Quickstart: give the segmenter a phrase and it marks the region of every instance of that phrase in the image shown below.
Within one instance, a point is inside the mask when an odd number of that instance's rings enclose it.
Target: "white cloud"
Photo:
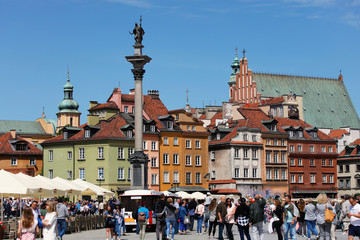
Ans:
[[[342,17],[341,20],[343,22],[349,25],[357,28],[360,29],[360,16],[358,15],[356,15],[352,13],[348,13]]]
[[[137,0],[108,0],[106,1],[113,2],[121,3],[123,4],[136,7],[141,8],[150,8],[154,6],[152,5],[151,5],[149,1]]]
[[[289,3],[293,3],[298,5],[296,6],[303,7],[331,7],[335,5],[336,4],[336,0],[284,0],[284,2]]]

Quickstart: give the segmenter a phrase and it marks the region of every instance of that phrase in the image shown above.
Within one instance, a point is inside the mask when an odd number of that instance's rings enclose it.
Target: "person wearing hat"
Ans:
[[[350,223],[350,219],[347,215],[349,212],[351,204],[349,200],[350,198],[351,197],[347,194],[345,194],[344,198],[344,202],[342,204],[342,208],[340,217],[340,221],[344,222],[343,223],[343,225],[344,235],[349,233],[348,232]]]

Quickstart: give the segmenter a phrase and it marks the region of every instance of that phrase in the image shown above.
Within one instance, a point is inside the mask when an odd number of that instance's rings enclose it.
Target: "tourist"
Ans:
[[[186,203],[185,201],[180,203],[179,211],[178,215],[180,223],[179,226],[180,224],[180,228],[179,230],[180,234],[185,234],[186,232],[186,226],[184,224],[184,220],[188,213],[186,209]]]
[[[235,209],[236,211],[235,205],[230,198],[227,198],[226,201],[227,215],[226,213],[225,220],[225,224],[228,235],[229,240],[233,240],[234,239],[232,231],[233,224],[235,223],[234,219]]]
[[[106,240],[109,240],[110,234],[111,236],[111,240],[114,236],[114,234],[113,230],[116,224],[116,220],[114,215],[114,211],[111,206],[110,203],[107,207],[107,209],[104,213],[105,220],[106,236]]]
[[[190,219],[190,231],[193,231],[195,216],[195,210],[197,206],[197,204],[195,200],[196,199],[193,199],[188,203],[188,207]]]
[[[312,239],[311,238],[311,233],[315,234],[316,237],[318,234],[316,227],[316,208],[311,198],[310,198],[306,201],[306,205],[304,210],[305,212],[305,217],[304,217],[307,227],[307,236],[308,240]]]
[[[347,215],[350,219],[349,232],[348,240],[353,240],[354,237],[360,237],[360,205],[357,201],[356,197],[352,196],[349,199],[349,201],[351,205],[349,211]]]
[[[99,204],[99,215],[103,215],[104,208],[104,204],[102,199]]]
[[[298,205],[299,212],[299,216],[297,220],[299,224],[298,235],[299,233],[300,237],[305,237],[306,233],[306,229],[305,214],[305,208],[306,204],[304,200],[302,199],[300,199]]]
[[[115,234],[120,240],[121,233],[122,221],[123,217],[122,219],[122,214],[121,210],[120,205],[116,205],[115,214],[114,212],[116,221],[115,228]]]
[[[166,201],[165,200],[165,195],[161,193],[160,198],[155,205],[156,221],[156,236],[157,240],[160,240],[160,232],[161,234],[161,239],[164,240],[165,240],[166,236],[166,224],[165,220],[166,216],[164,209],[165,209],[165,206],[174,211],[176,208],[171,205]]]
[[[28,207],[24,207],[23,210],[23,214],[19,221],[19,224],[17,232],[17,236],[22,240],[35,240],[36,236],[39,232],[38,223],[37,219],[34,218],[33,210],[32,209]]]
[[[173,202],[172,198],[168,198],[167,201],[168,203],[174,207],[175,207],[175,209],[171,209],[166,206],[165,207],[165,213],[166,231],[166,235],[167,239],[170,239],[170,228],[171,230],[172,235],[171,239],[174,239],[175,229],[174,229],[176,225],[176,208],[173,204]]]
[[[331,229],[330,234],[331,240],[336,240],[335,232],[336,228],[336,227],[338,220],[336,212],[336,200],[333,200],[332,202],[331,200],[331,204],[333,208],[332,210],[334,215],[334,220],[331,225]]]
[[[250,216],[249,221],[252,227],[252,232],[254,240],[263,240],[264,235],[263,230],[264,212],[264,208],[266,204],[265,200],[261,195],[257,194],[255,196],[255,200],[250,205]]]
[[[284,209],[279,198],[276,198],[274,202],[273,217],[274,221],[273,219],[272,227],[275,232],[276,230],[276,232],[278,236],[278,240],[283,240],[282,229],[283,222],[284,218]]]
[[[145,236],[146,227],[148,218],[149,218],[149,211],[145,206],[145,201],[141,201],[140,204],[141,207],[138,210],[138,214],[137,221],[139,225],[139,234],[140,240],[144,240]]]
[[[223,240],[223,232],[225,221],[225,220],[227,213],[226,202],[226,198],[225,196],[221,196],[221,200],[219,204],[217,206],[216,210],[217,220],[219,224],[219,235],[218,239],[221,240]]]
[[[196,207],[195,214],[197,222],[197,235],[202,234],[202,225],[204,217],[205,209],[204,205],[204,201],[201,201],[199,205]]]
[[[47,213],[46,213],[45,217],[42,222],[43,224],[43,239],[46,240],[55,240],[56,238],[56,230],[57,220],[56,203],[53,201],[47,201],[46,206]]]
[[[249,232],[249,225],[250,209],[248,205],[246,204],[246,200],[245,198],[241,198],[239,202],[240,202],[239,206],[236,208],[235,213],[235,220],[237,225],[241,240],[244,240],[244,235],[246,236],[247,240],[251,240],[251,238]]]
[[[288,240],[289,231],[290,233],[290,237],[292,240],[296,240],[296,222],[298,209],[297,208],[291,201],[291,197],[290,195],[286,195],[285,197],[284,216],[285,214],[284,223],[284,232],[285,240]]]
[[[208,208],[209,210],[209,230],[208,235],[210,238],[211,232],[212,230],[213,234],[212,232],[213,239],[215,236],[217,222],[216,217],[216,199],[212,199],[210,204]]]
[[[350,223],[350,219],[347,214],[349,213],[349,210],[351,206],[350,200],[349,202],[350,196],[347,194],[345,194],[344,198],[344,202],[342,203],[341,210],[340,218],[339,220],[343,222],[343,229],[344,233],[342,234],[348,234],[349,227]]]
[[[57,224],[58,238],[62,240],[63,235],[65,234],[67,225],[66,218],[70,217],[69,216],[69,213],[66,206],[62,202],[58,202],[56,206],[57,210]],[[57,202],[57,199],[54,201]]]
[[[333,209],[331,205],[328,201],[326,194],[322,193],[318,195],[317,200],[316,209],[317,207],[317,223],[319,227],[320,233],[320,240],[325,240],[323,239],[330,240],[331,224],[331,223],[325,221],[325,214],[326,208],[330,209],[331,210]]]

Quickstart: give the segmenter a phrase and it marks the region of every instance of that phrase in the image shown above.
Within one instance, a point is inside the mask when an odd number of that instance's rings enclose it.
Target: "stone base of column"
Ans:
[[[131,166],[131,189],[135,190],[136,189],[146,189],[148,188],[147,179],[148,178],[147,173],[147,169],[148,169],[147,165],[149,161],[148,157],[147,153],[146,155],[143,151],[135,151],[131,156],[130,154],[128,161],[130,162]]]

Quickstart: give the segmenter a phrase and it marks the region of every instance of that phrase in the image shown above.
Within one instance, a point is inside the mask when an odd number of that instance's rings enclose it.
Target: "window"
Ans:
[[[272,124],[270,130],[273,131],[277,131],[277,129],[276,124]]]
[[[164,155],[163,153],[163,164],[169,164],[169,154],[165,153]]]
[[[133,131],[132,130],[128,130],[126,131],[127,135],[127,138],[133,138]]]
[[[64,132],[63,134],[63,138],[64,140],[68,139],[68,132]]]
[[[168,137],[164,137],[163,140],[163,144],[165,145],[169,145],[169,142]]]
[[[157,167],[157,158],[151,158],[151,167]]]
[[[268,138],[266,140],[266,145],[271,145],[271,140],[272,139]]]
[[[196,172],[195,177],[196,177],[195,181],[196,179],[196,184],[201,184],[201,173],[200,172]]]
[[[248,168],[244,168],[244,178],[248,178],[249,176],[249,169]]]
[[[165,183],[169,183],[170,182],[169,177],[169,172],[163,172],[163,182]]]
[[[191,126],[187,126],[187,131],[190,131],[191,130]]]
[[[131,180],[131,167],[129,167],[128,170],[128,180]]]
[[[157,142],[156,141],[152,141],[151,144],[151,150],[157,150]]]
[[[145,141],[143,141],[143,150],[147,150],[147,142]]]
[[[186,140],[186,148],[191,148],[191,140]]]
[[[124,148],[120,147],[118,149],[118,159],[124,159]]]
[[[236,158],[240,158],[240,149],[239,148],[235,148],[234,153],[234,157]]]
[[[201,157],[200,156],[196,156],[195,159],[195,166],[201,166]]]
[[[243,136],[243,140],[246,141],[248,141],[248,134],[244,134]]]
[[[150,130],[151,132],[155,132],[156,129],[155,125],[150,125]],[[156,174],[155,175],[156,175]],[[157,177],[157,176],[156,176]]]
[[[271,169],[266,169],[266,179],[271,179]]]
[[[258,156],[257,152],[258,150],[254,148],[252,150],[252,157],[253,159],[257,159],[257,154]]]
[[[173,154],[173,164],[179,164],[179,154]]]
[[[220,140],[221,138],[221,137],[220,133],[217,133],[216,136],[216,140]]]
[[[314,146],[310,146],[310,152],[314,152]]]
[[[179,145],[178,140],[178,138],[174,138],[173,140],[173,144],[174,146],[178,146]]]
[[[168,121],[167,124],[167,128],[169,129],[173,129],[173,121]]]
[[[83,180],[85,180],[85,169],[83,168],[79,168],[79,178]]]
[[[125,179],[124,172],[124,168],[118,168],[118,179],[120,180],[124,180]]]
[[[215,179],[216,177],[216,172],[214,171],[212,171],[211,176],[212,179]]]
[[[296,180],[295,175],[291,175],[291,183],[296,183]]]
[[[316,183],[316,176],[313,174],[311,174],[310,177],[310,183]]]
[[[52,162],[53,160],[53,150],[49,150],[49,162]]]
[[[298,166],[303,166],[303,162],[302,159],[299,158],[298,161]]]
[[[293,146],[295,145],[290,145],[290,152],[294,152],[295,147]]]
[[[339,165],[339,172],[343,172],[343,165]]]
[[[329,159],[329,166],[333,166],[333,159]]]
[[[286,152],[282,152],[281,155],[281,163],[286,163]]]
[[[176,114],[175,117],[176,120],[179,120],[179,114]]]
[[[274,152],[274,163],[278,163],[278,152]]]
[[[326,159],[322,159],[322,166],[326,166]]]
[[[329,175],[329,183],[334,183],[334,176],[333,175]]]
[[[257,136],[256,135],[252,135],[252,140],[253,142],[257,142]]]
[[[356,166],[356,170],[357,172],[360,171],[360,165],[358,163]],[[339,166],[342,168],[342,165]],[[342,170],[341,169],[341,171],[342,171]]]
[[[128,154],[129,156],[133,154],[134,152],[134,148],[128,148]]]
[[[289,131],[288,134],[289,132],[289,137],[292,137],[290,138],[294,137],[294,131]]]
[[[333,148],[331,147],[332,146],[328,147],[328,152],[331,153],[333,152]]]
[[[274,139],[273,141],[273,145],[277,146],[278,144],[278,139]]]
[[[291,158],[293,159],[290,159],[290,164],[291,166],[295,166],[295,159]]]
[[[314,159],[310,159],[310,166],[315,166],[315,162]]]
[[[271,162],[271,152],[266,152],[266,162]]]
[[[345,165],[345,172],[350,172],[350,168],[349,165]]]
[[[286,180],[286,171],[287,170],[283,169],[281,171],[281,178],[282,180]]]
[[[196,127],[194,126],[192,126],[192,131],[196,131]]]
[[[67,159],[70,160],[72,159],[72,151],[68,151],[67,154]]]
[[[339,181],[339,187],[341,190],[344,186],[344,181],[345,180],[341,179]]]
[[[303,138],[303,131],[299,131],[299,138]]]
[[[124,106],[124,112],[127,113],[128,113],[128,106]]]
[[[285,139],[281,139],[281,146],[285,146]]]
[[[67,171],[67,179],[72,179],[72,171]]]
[[[327,176],[325,175],[323,175],[322,180],[323,178],[323,183],[327,183]]]
[[[179,183],[179,172],[173,172],[173,182],[175,183]]]
[[[98,147],[98,159],[104,159],[104,148],[102,147]]]
[[[200,140],[195,140],[195,147],[196,149],[200,149]]]
[[[15,158],[11,158],[11,166],[17,166],[17,159]]]
[[[85,130],[84,137],[86,138],[90,138],[90,130]]]
[[[151,177],[151,184],[153,185],[157,185],[157,174],[152,174]]]
[[[326,152],[326,147],[324,146],[322,146],[321,149],[322,152]]]
[[[191,172],[186,172],[186,184],[191,184],[192,182],[191,176]]]
[[[98,168],[98,179],[102,179],[100,180],[104,179],[104,168]]]
[[[214,161],[215,161],[215,152],[211,152],[211,160]]]
[[[346,179],[346,188],[350,189],[351,188],[350,179]]]
[[[29,163],[30,166],[35,166],[36,165],[36,161],[35,158],[30,158]]]
[[[239,168],[235,168],[234,171],[234,176],[235,178],[239,178],[240,176],[240,169]]]
[[[83,148],[79,148],[79,159],[81,160],[85,160],[85,149]]]
[[[244,148],[244,158],[248,158],[249,156],[248,157],[249,153],[248,155],[249,149],[250,148]]]
[[[303,183],[303,175],[298,175],[298,183]]]
[[[53,179],[53,170],[51,169],[50,168],[48,172],[49,176],[49,179]]]
[[[185,164],[187,166],[191,166],[191,155],[186,155],[186,159]]]
[[[257,178],[257,168],[253,168],[252,171],[252,176],[253,178]]]
[[[300,152],[302,151],[302,145],[298,145],[297,147],[297,151]]]

